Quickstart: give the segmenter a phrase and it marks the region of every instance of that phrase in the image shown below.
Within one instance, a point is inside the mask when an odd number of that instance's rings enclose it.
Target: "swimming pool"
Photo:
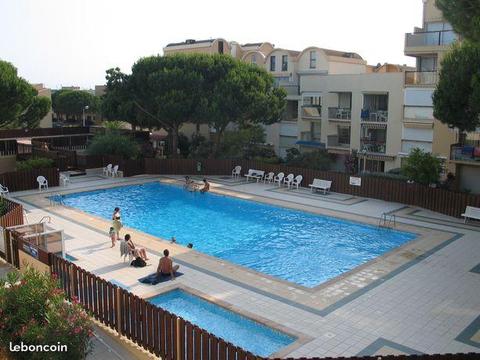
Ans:
[[[67,195],[62,200],[64,204],[110,220],[114,206],[121,207],[123,225],[166,239],[175,236],[179,244],[193,243],[195,250],[307,287],[313,287],[393,249],[415,238],[415,234],[387,229],[284,208],[210,193],[202,194],[185,191],[182,187],[155,183],[126,186]]]
[[[179,289],[176,289],[148,299],[149,302],[162,308],[200,327],[217,336],[258,356],[268,356],[278,351],[282,348],[294,342],[295,338],[228,310]]]

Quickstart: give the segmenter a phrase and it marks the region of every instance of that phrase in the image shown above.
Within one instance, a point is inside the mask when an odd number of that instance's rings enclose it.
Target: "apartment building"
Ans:
[[[442,13],[435,5],[435,0],[423,0],[423,23],[421,28],[415,28],[413,33],[407,33],[405,37],[405,55],[415,57],[416,61],[416,71],[406,71],[405,75],[404,108],[404,113],[402,129],[402,156],[412,147],[419,147],[438,155],[445,160],[446,170],[456,173],[460,190],[467,189],[480,194],[480,184],[478,180],[480,176],[480,132],[468,133],[466,142],[462,145],[458,145],[458,132],[437,120],[433,116],[432,95],[437,83],[442,60],[458,37],[452,29],[451,25],[443,19]]]
[[[303,151],[310,151],[316,149],[325,149],[337,155],[338,168],[342,170],[345,158],[354,150],[361,153],[361,166],[370,171],[385,171],[400,166],[398,155],[400,147],[401,122],[403,113],[403,71],[414,69],[400,65],[387,64],[371,66],[359,55],[355,53],[312,47],[299,51],[277,48],[271,43],[263,42],[240,45],[236,42],[227,42],[223,39],[199,40],[190,40],[180,43],[168,44],[164,49],[164,54],[200,52],[228,54],[244,61],[263,67],[272,74],[275,80],[275,85],[285,89],[287,93],[287,107],[280,122],[266,127],[267,142],[271,143],[279,156],[285,157],[287,149],[296,147]],[[192,133],[194,129],[188,124],[182,132]]]

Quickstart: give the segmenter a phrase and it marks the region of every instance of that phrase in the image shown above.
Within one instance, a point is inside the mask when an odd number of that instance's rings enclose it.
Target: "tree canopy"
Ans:
[[[425,152],[419,148],[412,149],[402,165],[401,173],[410,179],[418,183],[426,185],[438,182],[442,168],[441,161],[438,157],[428,152]]]
[[[107,71],[107,92],[104,99],[104,110],[114,117],[151,128],[162,128],[170,133],[172,154],[176,154],[179,130],[184,123],[208,123],[217,129],[218,137],[222,135],[228,123],[240,124],[247,121],[254,123],[271,123],[279,119],[285,105],[285,94],[283,90],[274,89],[272,77],[265,71],[253,65],[246,64],[224,55],[190,54],[178,54],[169,56],[153,56],[140,59],[133,66],[131,75],[122,74],[119,69],[111,69]]]
[[[434,116],[442,122],[458,128],[461,131],[474,131],[480,124],[480,43],[465,42],[460,45],[458,45],[444,58],[439,76],[439,81],[433,96],[434,112]]]
[[[30,128],[37,127],[41,119],[47,114],[50,109],[51,103],[49,99],[45,97],[37,97],[38,91],[25,80],[18,76],[16,68],[10,63],[0,60],[0,127],[10,126],[13,127],[26,127]]]
[[[99,110],[100,105],[99,98],[86,91],[76,90],[60,90],[55,92],[52,96],[53,109],[55,113],[61,115],[72,116],[78,119],[83,113],[84,108],[88,105],[88,112],[94,112]]]
[[[476,42],[480,42],[480,0],[436,0],[436,5],[442,12],[444,17],[452,26],[455,32],[459,34],[466,39]]]

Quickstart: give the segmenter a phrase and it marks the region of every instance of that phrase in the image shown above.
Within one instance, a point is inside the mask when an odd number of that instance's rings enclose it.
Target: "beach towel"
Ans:
[[[157,284],[166,281],[171,280],[171,276],[170,275],[166,276],[166,275],[159,276],[158,277],[156,273],[154,273],[144,277],[137,280],[140,282],[146,284],[156,285]],[[176,272],[175,274],[175,278],[179,277],[183,275],[184,274],[180,272]]]

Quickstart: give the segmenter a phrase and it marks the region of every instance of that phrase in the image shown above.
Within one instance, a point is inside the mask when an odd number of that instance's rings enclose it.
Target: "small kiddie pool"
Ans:
[[[170,312],[200,327],[217,336],[258,356],[268,356],[293,343],[296,338],[245,317],[180,289],[175,289],[148,299],[149,302]]]

